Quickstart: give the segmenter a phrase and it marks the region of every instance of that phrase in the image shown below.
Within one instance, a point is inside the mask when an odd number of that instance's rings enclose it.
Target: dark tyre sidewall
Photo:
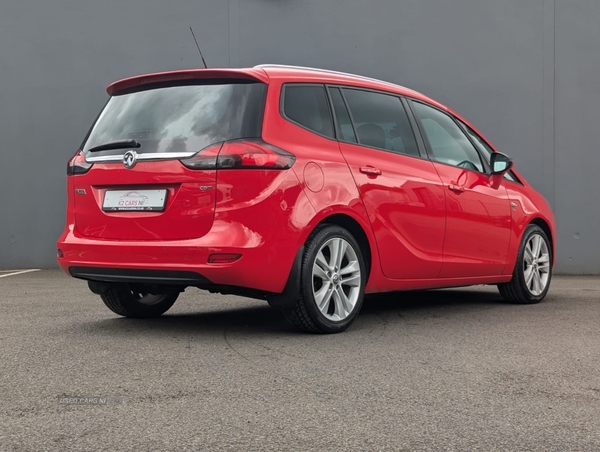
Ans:
[[[108,293],[102,296],[103,299],[109,308],[118,314],[134,318],[143,318],[156,317],[161,315],[169,309],[175,302],[179,294],[176,292],[165,293],[162,300],[152,305],[142,303],[134,296],[128,284],[115,284],[109,289]],[[119,313],[112,309],[116,302]],[[106,300],[105,297],[110,297],[110,301]]]
[[[337,226],[328,226],[317,233],[306,250],[303,260],[301,272],[301,296],[308,314],[320,331],[327,333],[334,333],[343,331],[352,323],[360,311],[363,303],[366,280],[366,268],[360,247],[354,237],[346,230]],[[322,245],[332,238],[340,238],[346,240],[353,248],[357,256],[359,262],[361,275],[361,283],[358,298],[353,310],[346,319],[339,321],[333,321],[329,319],[321,313],[314,298],[313,290],[312,269],[318,252]]]

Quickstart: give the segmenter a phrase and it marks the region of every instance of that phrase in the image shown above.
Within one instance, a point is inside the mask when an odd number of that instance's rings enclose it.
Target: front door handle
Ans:
[[[362,166],[364,167],[360,167],[360,172],[369,176],[377,176],[382,174],[381,170],[377,168],[370,166]]]
[[[449,189],[455,192],[461,193],[465,191],[465,188],[461,186],[452,184],[448,185],[448,187]]]

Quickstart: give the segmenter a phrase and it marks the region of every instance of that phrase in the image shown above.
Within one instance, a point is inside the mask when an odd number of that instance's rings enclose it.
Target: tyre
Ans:
[[[546,234],[539,226],[531,224],[525,230],[520,246],[515,267],[511,281],[507,283],[498,285],[499,292],[505,300],[515,303],[526,304],[538,303],[545,297],[549,289],[552,275],[552,256],[550,242]]]
[[[300,292],[298,300],[293,307],[282,311],[288,321],[303,331],[317,333],[337,333],[346,330],[356,317],[362,306],[366,281],[366,266],[358,242],[346,229],[332,225],[324,225],[315,229],[306,242],[300,273]]]
[[[116,283],[111,285],[100,296],[103,301],[108,308],[115,313],[122,316],[134,318],[143,318],[158,317],[167,311],[175,302],[179,296],[179,292],[169,292],[162,294],[153,294],[140,292],[138,289],[134,290],[127,284],[120,284]]]

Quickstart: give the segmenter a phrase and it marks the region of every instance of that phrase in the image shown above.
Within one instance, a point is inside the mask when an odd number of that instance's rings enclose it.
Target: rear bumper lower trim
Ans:
[[[115,268],[71,266],[68,271],[73,277],[90,281],[113,282],[131,283],[162,284],[193,286],[211,284],[211,281],[199,273],[188,271],[156,270]]]

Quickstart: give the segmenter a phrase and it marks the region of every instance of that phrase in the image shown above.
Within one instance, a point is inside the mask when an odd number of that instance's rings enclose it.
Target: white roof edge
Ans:
[[[411,92],[424,97],[428,99],[437,105],[447,109],[446,106],[413,89],[400,85],[374,78],[348,73],[318,68],[278,64],[261,64],[253,67],[256,68],[282,68],[306,70],[323,73],[327,73],[346,76],[354,79],[381,83],[391,87],[398,88]]]

